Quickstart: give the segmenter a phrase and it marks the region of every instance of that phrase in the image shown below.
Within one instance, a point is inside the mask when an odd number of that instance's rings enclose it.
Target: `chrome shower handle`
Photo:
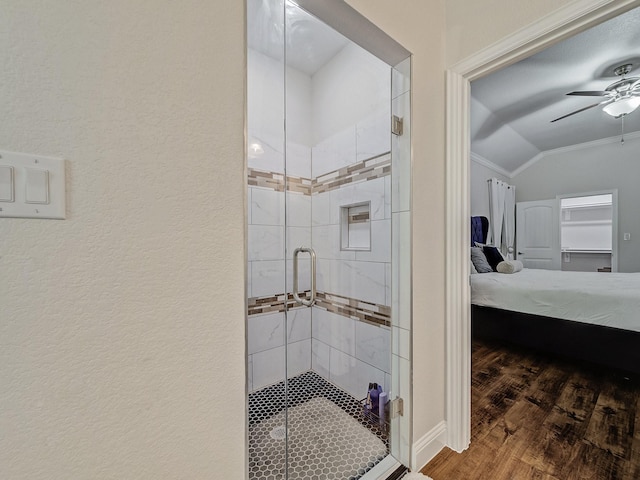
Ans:
[[[294,250],[293,255],[293,297],[297,303],[307,306],[313,306],[316,299],[316,254],[312,247],[299,247]],[[311,284],[311,296],[309,300],[304,299],[299,296],[298,287],[298,255],[302,252],[310,254],[311,262],[311,276],[310,280]]]

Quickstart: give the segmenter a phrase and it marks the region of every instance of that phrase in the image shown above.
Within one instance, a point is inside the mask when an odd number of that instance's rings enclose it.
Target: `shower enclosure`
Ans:
[[[410,57],[408,52],[341,1],[326,2],[270,0],[247,0],[247,181],[248,185],[247,352],[249,479],[343,479],[375,478],[398,462],[409,465],[410,413],[411,266],[410,255]],[[342,25],[340,34],[328,25],[332,23]],[[313,10],[324,3],[323,12]]]

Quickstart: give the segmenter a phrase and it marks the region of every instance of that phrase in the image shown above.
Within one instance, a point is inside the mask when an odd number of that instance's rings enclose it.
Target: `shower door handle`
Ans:
[[[316,298],[316,254],[312,247],[299,247],[294,250],[293,257],[293,297],[297,303],[307,306],[313,306]],[[298,287],[298,257],[301,252],[309,253],[311,260],[311,267],[310,286],[311,294],[310,299],[304,299],[299,296]]]

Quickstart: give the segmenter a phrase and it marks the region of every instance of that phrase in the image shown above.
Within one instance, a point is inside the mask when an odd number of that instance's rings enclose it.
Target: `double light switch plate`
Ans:
[[[65,164],[63,159],[11,152],[0,151],[0,217],[65,219]]]

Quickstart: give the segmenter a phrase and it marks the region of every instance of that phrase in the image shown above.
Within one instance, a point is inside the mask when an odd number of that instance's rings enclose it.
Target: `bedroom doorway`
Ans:
[[[468,251],[470,234],[469,218],[470,214],[469,196],[470,82],[492,73],[546,48],[566,38],[639,6],[640,1],[605,2],[597,0],[589,0],[578,5],[573,4],[557,10],[535,23],[447,69],[447,95],[446,99],[447,129],[446,232],[447,241],[446,268],[448,273],[446,293],[447,393],[447,407],[448,445],[460,453],[470,445],[470,396],[471,392],[470,349],[471,343],[469,269]]]

